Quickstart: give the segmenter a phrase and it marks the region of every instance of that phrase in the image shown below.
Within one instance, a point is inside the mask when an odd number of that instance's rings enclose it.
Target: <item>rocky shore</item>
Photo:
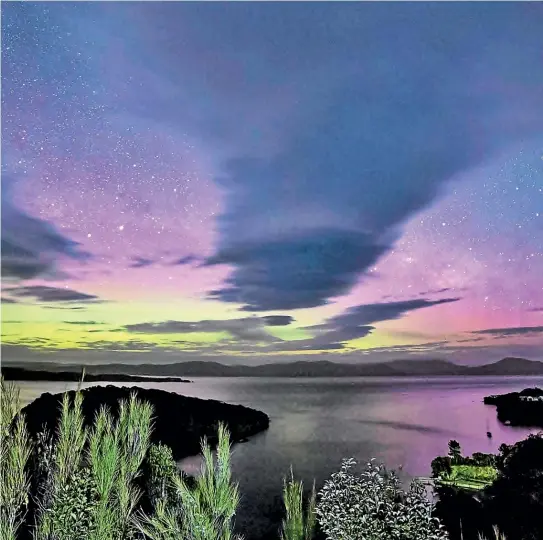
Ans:
[[[128,399],[131,392],[135,392],[138,398],[152,404],[154,411],[154,425],[152,442],[167,444],[171,449],[176,460],[198,454],[202,437],[207,436],[211,445],[216,442],[217,425],[221,422],[227,426],[231,434],[232,443],[242,442],[249,437],[265,430],[269,427],[269,417],[263,412],[239,405],[235,405],[213,400],[207,400],[179,395],[161,390],[132,387],[117,387],[109,385],[88,388],[83,390],[83,411],[86,425],[90,425],[101,406],[107,406],[113,414],[117,415],[119,399]],[[55,394],[45,393],[23,409],[29,431],[33,436],[45,427],[52,432],[56,431],[60,414],[60,406],[64,393]],[[69,391],[69,395],[73,399],[76,391]]]
[[[539,427],[543,428],[543,389],[539,388],[529,388],[522,391],[499,395],[492,395],[484,398],[484,403],[488,405],[492,405],[496,406],[498,419],[505,424],[514,426],[533,427]]]

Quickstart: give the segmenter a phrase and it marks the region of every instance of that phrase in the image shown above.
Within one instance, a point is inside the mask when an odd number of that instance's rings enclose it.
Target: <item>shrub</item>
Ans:
[[[414,480],[407,492],[402,491],[398,477],[395,473],[386,471],[384,467],[370,462],[359,476],[352,475],[351,470],[355,463],[354,459],[344,460],[340,470],[327,481],[320,493],[320,499],[317,505],[317,514],[320,525],[328,540],[442,540],[447,538],[447,534],[438,520],[432,516],[433,506],[427,498],[424,487]]]
[[[179,473],[177,466],[173,457],[171,448],[162,444],[152,444],[149,449],[148,455],[145,462],[146,493],[154,509],[160,500],[170,501],[174,498],[173,487],[174,479]]]
[[[45,511],[39,533],[44,538],[52,537],[56,540],[71,540],[75,538],[82,538],[89,537],[96,530],[96,512],[99,502],[99,496],[96,484],[91,471],[87,468],[82,468],[75,472],[55,493],[51,507]]]

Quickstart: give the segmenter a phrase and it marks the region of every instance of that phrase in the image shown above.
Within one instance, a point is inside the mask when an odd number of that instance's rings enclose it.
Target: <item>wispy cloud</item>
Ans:
[[[30,215],[16,205],[13,198],[14,180],[3,175],[2,182],[1,220],[2,229],[1,248],[2,254],[1,261],[2,275],[7,278],[23,280],[39,277],[53,277],[61,275],[57,262],[63,257],[79,260],[86,260],[91,256],[86,252],[82,251],[79,244],[63,235],[51,224],[43,220]]]
[[[204,320],[192,322],[188,321],[174,321],[152,322],[133,324],[125,326],[125,330],[131,332],[149,334],[174,334],[197,333],[218,333],[227,332],[236,339],[243,341],[275,341],[275,338],[265,331],[265,327],[278,326],[284,326],[288,325],[293,321],[292,317],[285,315],[275,315],[264,317],[250,317],[237,319],[223,320]]]
[[[201,258],[194,255],[188,255],[177,259],[170,264],[176,266],[177,265],[184,266],[188,265],[195,264],[201,261]]]
[[[154,260],[142,257],[134,257],[133,260],[132,264],[130,264],[130,268],[142,268],[150,266],[155,262]]]
[[[313,340],[315,344],[339,345],[349,341],[366,337],[375,329],[374,325],[380,322],[398,319],[413,311],[440,305],[459,301],[459,298],[448,298],[439,300],[417,299],[403,301],[366,304],[352,307],[344,312],[329,319],[321,324],[308,327],[305,329],[316,334]]]
[[[63,324],[77,325],[88,326],[99,325],[103,325],[107,323],[96,321],[63,321]]]
[[[98,296],[77,291],[72,289],[47,286],[22,286],[10,288],[9,293],[20,298],[32,298],[39,302],[49,303],[62,302],[93,303],[101,302]]]
[[[480,330],[472,332],[473,334],[486,335],[493,336],[497,338],[502,338],[512,336],[522,336],[534,334],[539,334],[543,333],[543,326],[532,326],[528,327],[517,327],[497,328]]]

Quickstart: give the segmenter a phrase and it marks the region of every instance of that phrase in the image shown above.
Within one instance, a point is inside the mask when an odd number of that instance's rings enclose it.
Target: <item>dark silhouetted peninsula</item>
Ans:
[[[154,424],[152,442],[165,444],[170,447],[176,460],[199,453],[201,440],[205,435],[213,446],[216,442],[218,423],[224,423],[230,431],[232,442],[242,442],[249,437],[265,430],[269,427],[269,417],[263,412],[242,406],[184,396],[162,390],[108,386],[90,387],[83,390],[83,411],[86,425],[90,426],[100,407],[107,406],[115,417],[117,416],[119,399],[128,399],[131,392],[136,392],[138,399],[145,400],[152,404],[154,411]],[[53,434],[57,428],[61,403],[64,393],[55,394],[45,393],[23,409],[30,434],[35,435],[45,427]],[[69,391],[72,400],[76,391]]]
[[[1,372],[5,379],[11,381],[71,381],[78,382],[81,378],[81,372],[73,371],[54,371],[30,370],[14,367],[2,367]],[[86,373],[84,378],[85,382],[172,382],[189,383],[191,381],[175,376],[149,376],[133,374],[113,373],[106,374],[102,373]]]
[[[497,409],[497,415],[500,422],[514,426],[533,427],[539,427],[543,428],[543,389],[539,388],[529,388],[522,391],[499,395],[492,395],[484,398],[484,403],[490,405],[495,405]]]

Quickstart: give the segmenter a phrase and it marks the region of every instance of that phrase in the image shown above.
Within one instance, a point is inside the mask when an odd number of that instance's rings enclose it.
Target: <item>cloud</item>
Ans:
[[[412,311],[458,301],[460,298],[447,298],[438,300],[416,299],[394,302],[387,302],[361,305],[350,308],[344,312],[329,319],[322,324],[306,327],[308,331],[316,333],[311,341],[315,345],[338,345],[349,341],[366,337],[375,329],[374,324],[385,321],[398,319]]]
[[[543,326],[533,326],[529,327],[518,327],[498,328],[481,330],[472,332],[474,334],[495,336],[497,338],[503,338],[511,336],[519,336],[537,334],[543,333]]]
[[[207,260],[208,265],[223,264],[234,266],[225,286],[211,292],[213,299],[242,304],[245,310],[297,309],[322,305],[350,290],[371,266],[392,248],[406,222],[435,201],[448,181],[499,153],[540,133],[543,111],[540,105],[543,71],[539,69],[540,34],[522,9],[501,8],[499,16],[482,6],[373,6],[369,4],[290,7],[240,7],[231,11],[187,10],[185,22],[193,27],[182,35],[197,47],[188,86],[202,84],[209,99],[209,117],[203,113],[202,126],[217,128],[230,142],[231,159],[224,164],[217,181],[226,194],[216,253]],[[226,47],[224,58],[237,58],[231,64],[244,72],[243,81],[221,72],[213,62],[198,67],[196,58],[212,58],[211,51]],[[247,150],[245,132],[231,123],[247,117],[256,142]],[[213,32],[205,27],[203,11],[213,18]],[[174,31],[165,18],[161,18],[166,33]],[[205,109],[202,97],[196,103]],[[180,43],[172,36],[172,47]],[[181,72],[186,60],[180,59]]]
[[[130,266],[130,268],[140,268],[147,267],[155,263],[153,262],[156,262],[152,260],[147,258],[139,257],[134,257],[133,260],[134,261]]]
[[[123,105],[127,115],[168,130],[191,134],[225,195],[217,230],[217,250],[206,262],[233,267],[229,280],[210,294],[216,299],[240,304],[247,310],[296,309],[323,305],[348,292],[396,242],[405,223],[438,199],[448,181],[493,156],[540,133],[543,122],[540,18],[534,8],[504,2],[500,5],[449,3],[277,3],[142,4],[89,7],[100,31],[93,36],[104,49],[110,47],[111,35],[126,45],[123,54],[111,58],[104,85],[124,88]],[[73,8],[62,15],[71,17],[72,26],[86,28],[88,15]],[[137,73],[141,84],[124,87],[125,73]]]
[[[92,321],[63,321],[64,324],[77,325],[91,326],[94,325],[102,325],[106,324],[104,322]]]
[[[260,317],[266,326],[286,326],[290,324],[294,321],[293,317],[286,315],[272,315],[268,316]]]
[[[119,342],[104,340],[100,340],[89,343],[87,342],[81,342],[77,345],[84,349],[103,350],[116,352],[117,351],[136,351],[149,352],[155,349],[155,344],[146,342],[139,340],[131,340],[123,342]]]
[[[171,265],[188,265],[199,262],[201,259],[198,257],[194,255],[188,255],[176,260],[171,263]]]
[[[89,303],[95,303],[100,302],[99,297],[95,295],[84,293],[67,288],[60,288],[48,286],[22,286],[9,288],[9,293],[21,298],[29,297],[34,299],[39,302],[66,302]]]
[[[233,274],[227,281],[228,287],[210,292],[210,297],[219,300],[244,304],[243,309],[249,311],[267,311],[277,309],[294,309],[320,306],[328,298],[346,293],[357,282],[361,268],[371,267],[387,249],[387,245],[376,243],[372,237],[363,233],[343,231],[336,229],[320,229],[308,233],[304,232],[284,239],[279,238],[269,241],[262,239],[256,243],[238,244],[230,249],[225,249],[207,261],[207,265],[228,264],[236,267]]]
[[[374,324],[379,322],[398,319],[412,311],[449,303],[457,302],[461,298],[447,298],[438,300],[418,299],[414,299],[402,301],[365,304],[350,308],[343,313],[329,320],[328,324],[335,324],[348,325],[352,324],[361,325]]]
[[[375,328],[375,323],[399,318],[411,311],[458,301],[457,297],[438,300],[415,299],[401,302],[394,302],[356,306],[337,316],[330,318],[322,324],[305,327],[304,329],[314,335],[308,338],[293,340],[283,340],[268,333],[265,327],[278,326],[287,326],[295,320],[289,315],[256,316],[227,320],[177,321],[150,322],[127,325],[124,330],[135,333],[154,334],[229,333],[235,341],[230,344],[233,350],[242,351],[245,344],[260,343],[260,351],[268,352],[338,351],[344,349],[347,342],[368,336]],[[223,350],[226,345],[221,342]]]
[[[427,296],[435,294],[441,294],[453,290],[453,288],[449,287],[446,288],[434,289],[427,290],[419,293],[419,296]],[[461,289],[456,288],[455,290],[459,292]]]
[[[50,305],[52,306],[42,306],[43,309],[64,310],[82,310],[86,309],[86,306],[56,306]]]
[[[274,337],[265,330],[265,327],[276,326],[286,326],[292,322],[293,318],[289,316],[275,315],[264,317],[251,317],[227,320],[205,320],[192,322],[186,321],[172,321],[141,323],[128,325],[123,328],[130,332],[149,334],[173,334],[196,333],[217,333],[228,332],[234,339],[253,342],[258,341],[277,341]]]
[[[2,183],[1,222],[2,228],[1,249],[2,255],[1,262],[2,276],[18,280],[25,280],[40,277],[57,277],[62,276],[57,267],[59,259],[66,257],[78,260],[87,260],[90,256],[87,252],[81,251],[78,243],[67,238],[48,222],[30,215],[16,205],[13,199],[13,190],[14,180],[3,174]]]

